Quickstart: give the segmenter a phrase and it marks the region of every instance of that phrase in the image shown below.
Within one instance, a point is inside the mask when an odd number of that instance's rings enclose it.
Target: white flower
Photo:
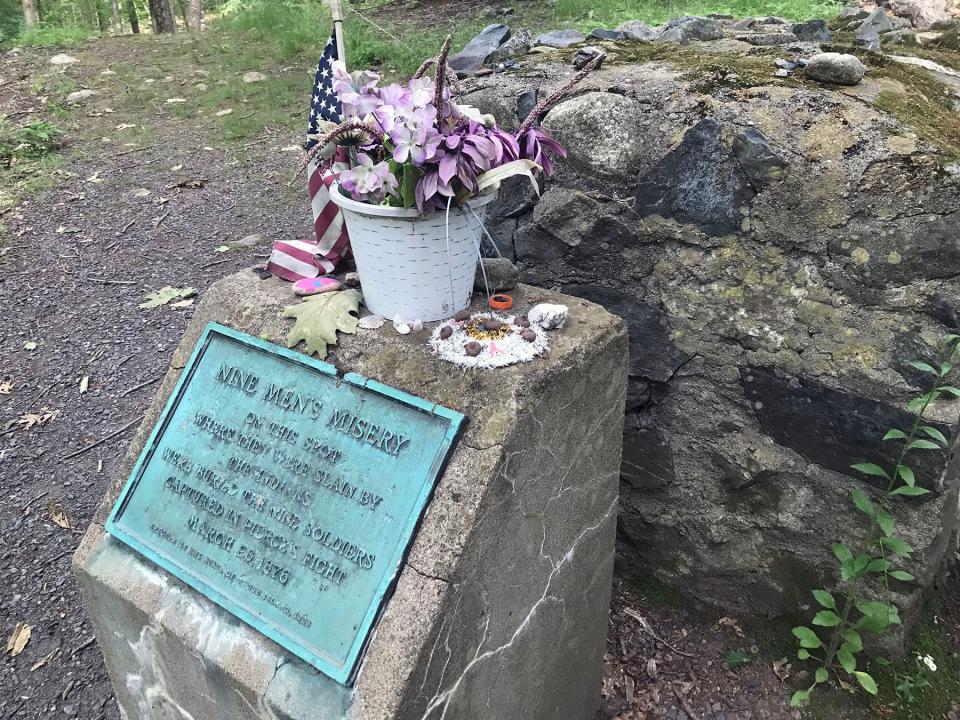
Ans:
[[[937,672],[937,666],[934,660],[930,655],[927,655],[922,658],[922,661],[931,672]]]

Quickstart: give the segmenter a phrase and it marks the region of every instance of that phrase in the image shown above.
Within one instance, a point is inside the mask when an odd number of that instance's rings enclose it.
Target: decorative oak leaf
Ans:
[[[138,306],[142,309],[151,309],[165,305],[173,301],[178,301],[193,297],[197,294],[196,288],[178,288],[170,286],[166,286],[158,290],[145,296],[145,301]]]
[[[10,655],[15,657],[21,653],[29,641],[32,633],[32,627],[22,622],[18,622],[15,627],[13,632],[8,640],[7,647],[7,651]]]
[[[337,331],[355,335],[359,320],[353,313],[359,314],[359,308],[363,295],[357,290],[350,289],[341,291],[315,295],[307,298],[299,304],[285,308],[283,316],[297,320],[287,339],[288,347],[294,348],[302,341],[306,343],[305,352],[309,355],[315,354],[321,359],[325,359],[328,345],[337,345]]]

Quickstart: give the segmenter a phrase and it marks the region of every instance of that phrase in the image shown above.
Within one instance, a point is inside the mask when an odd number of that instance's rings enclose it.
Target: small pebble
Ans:
[[[469,309],[465,309],[460,311],[454,315],[454,320],[458,322],[463,322],[469,320],[472,314]]]
[[[360,278],[358,273],[354,272],[349,272],[344,275],[343,281],[345,286],[350,288],[359,287],[360,285]]]
[[[534,342],[537,337],[536,333],[531,329],[527,328],[521,333],[521,337],[524,341],[529,342]]]
[[[530,322],[526,316],[516,316],[513,322],[515,326],[523,328],[530,328]]]
[[[453,328],[449,326],[445,326],[440,329],[439,337],[444,340],[448,339],[452,336],[453,332]]]
[[[503,327],[504,323],[496,318],[488,318],[483,321],[483,326],[485,330],[489,331],[493,331],[498,330]]]
[[[471,357],[475,357],[479,355],[482,349],[481,343],[475,341],[471,341],[464,345],[464,350],[467,355]]]

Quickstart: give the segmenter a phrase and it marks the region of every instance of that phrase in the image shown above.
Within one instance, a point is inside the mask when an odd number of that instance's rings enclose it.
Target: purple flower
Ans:
[[[375,164],[372,158],[365,153],[359,153],[357,157],[358,164],[350,170],[343,173],[340,180],[342,187],[352,194],[353,199],[363,202],[381,203],[388,195],[396,196],[398,183],[397,179],[389,170],[389,165],[386,161]]]
[[[553,166],[550,154],[564,159],[567,155],[566,150],[541,127],[531,127],[524,136],[518,139],[520,146],[520,158],[531,160],[540,166],[547,177],[553,175]]]

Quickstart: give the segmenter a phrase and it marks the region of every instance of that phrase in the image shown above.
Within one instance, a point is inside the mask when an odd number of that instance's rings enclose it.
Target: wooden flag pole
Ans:
[[[329,0],[330,4],[337,44],[338,56],[341,62],[346,66],[346,59],[343,28],[343,17],[341,4],[341,0]]]

